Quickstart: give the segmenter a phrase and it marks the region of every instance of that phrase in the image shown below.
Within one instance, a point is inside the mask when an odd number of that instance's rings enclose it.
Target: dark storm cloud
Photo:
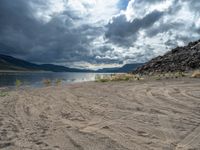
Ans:
[[[14,48],[10,48],[7,52],[7,54],[18,54],[22,53],[22,54],[26,53],[25,49],[23,49],[23,46],[27,46],[27,45],[31,44],[29,40],[30,38],[34,38],[36,32],[39,27],[39,23],[34,20],[31,11],[30,13],[30,9],[27,4],[27,1],[23,0],[20,0],[16,3],[10,0],[1,0],[0,3],[0,43],[3,43],[5,48],[7,44],[9,46],[7,47],[12,47]],[[6,51],[6,49],[1,50],[2,51]],[[21,51],[18,50],[21,49]]]
[[[132,21],[127,21],[125,14],[124,16],[123,14],[114,18],[113,18],[112,22],[107,25],[107,33],[105,34],[106,38],[108,38],[113,42],[116,44],[121,44],[120,41],[127,46],[131,46],[130,44],[134,42],[137,38],[137,34],[140,29],[145,29],[151,26],[158,20],[162,17],[163,13],[164,12],[154,11],[153,12],[145,16],[144,18],[140,19],[137,18]],[[129,38],[130,37],[132,38]]]
[[[93,61],[94,57],[89,55],[90,47],[90,42],[97,36],[102,33],[103,28],[99,27],[95,27],[88,25],[82,25],[78,27],[74,28],[74,20],[79,20],[80,16],[76,16],[72,10],[66,10],[58,15],[54,16],[48,23],[44,23],[36,18],[33,13],[32,7],[30,7],[30,0],[16,0],[15,3],[11,0],[1,0],[0,3],[0,53],[11,55],[26,59],[30,61],[45,63],[51,63],[86,60],[87,61]],[[43,5],[45,1],[37,0],[37,5]]]

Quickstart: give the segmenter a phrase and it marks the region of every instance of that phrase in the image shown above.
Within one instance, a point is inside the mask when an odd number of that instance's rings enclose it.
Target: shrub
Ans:
[[[158,75],[154,77],[156,81],[157,80],[161,80],[161,76],[159,75]]]
[[[21,81],[17,79],[15,82],[15,86],[18,87],[19,87],[23,84],[22,83]]]
[[[175,78],[184,77],[185,75],[183,72],[179,71],[174,74]]]
[[[57,86],[61,85],[62,81],[61,79],[56,79],[55,83]]]
[[[131,74],[110,74],[112,75],[102,76],[98,75],[95,77],[95,81],[98,82],[102,82],[117,81],[124,81],[139,80],[143,80],[145,79],[140,77],[142,76]]]
[[[45,86],[50,86],[52,84],[51,80],[47,79],[45,79],[44,78],[43,83]]]
[[[109,75],[96,75],[95,77],[95,81],[98,82],[106,82],[111,81],[112,75],[108,76]]]
[[[95,81],[98,82],[101,80],[101,75],[96,75],[95,77]]]
[[[8,96],[8,93],[0,91],[0,97],[3,97]]]

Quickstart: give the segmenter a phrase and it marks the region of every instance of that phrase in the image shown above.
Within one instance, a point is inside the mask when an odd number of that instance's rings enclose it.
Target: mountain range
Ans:
[[[0,71],[44,71],[61,72],[91,72],[106,73],[112,73],[117,72],[115,73],[124,72],[130,72],[143,64],[140,63],[136,64],[127,64],[121,67],[117,68],[107,68],[101,69],[94,71],[95,70],[81,69],[71,68],[63,66],[56,65],[50,64],[37,64],[33,63],[23,60],[15,58],[11,56],[0,54]]]

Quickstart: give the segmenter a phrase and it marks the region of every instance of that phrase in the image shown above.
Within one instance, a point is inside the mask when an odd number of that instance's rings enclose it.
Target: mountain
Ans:
[[[0,54],[0,70],[18,70],[22,71],[35,70],[41,70],[39,66],[40,65],[38,65],[31,63],[28,62],[23,60],[17,59],[13,57],[5,55]]]
[[[165,55],[156,57],[134,71],[132,72],[135,73],[147,74],[152,73],[160,73],[165,72],[188,71],[198,69],[200,69],[200,40],[197,41],[189,43],[187,46],[182,47],[178,47],[166,53]]]
[[[21,71],[44,71],[61,72],[89,72],[106,73],[115,73],[130,72],[143,64],[139,63],[135,64],[127,64],[122,67],[116,68],[108,68],[100,69],[96,71],[90,70],[80,69],[70,68],[62,66],[50,64],[42,64],[40,65],[32,63],[6,55],[0,54],[0,70],[4,70]]]
[[[0,54],[0,70],[6,70],[23,71],[44,71],[61,72],[91,72],[90,70],[78,69],[70,68],[62,66],[55,65],[49,64],[44,64],[40,65],[32,63],[19,59],[9,56]]]
[[[79,69],[64,67],[65,66],[61,66],[50,64],[44,64],[40,65],[41,69],[45,71],[61,72],[94,72],[91,70]]]
[[[143,63],[136,63],[134,64],[127,64],[121,67],[115,68],[105,68],[97,70],[97,72],[102,73],[100,72],[109,73],[117,73],[130,72],[134,70],[143,65]]]

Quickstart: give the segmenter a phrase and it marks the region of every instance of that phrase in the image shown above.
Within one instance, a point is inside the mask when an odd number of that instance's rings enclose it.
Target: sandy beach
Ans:
[[[0,149],[3,150],[190,150],[200,150],[200,79],[194,79],[184,78],[182,79],[176,79],[156,81],[115,82],[101,83],[92,82],[71,84],[70,85],[11,91],[5,96],[0,97]]]

